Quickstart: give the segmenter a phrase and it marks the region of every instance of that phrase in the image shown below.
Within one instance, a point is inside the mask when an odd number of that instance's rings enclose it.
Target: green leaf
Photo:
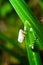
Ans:
[[[24,0],[19,1],[21,0],[9,0],[12,5],[20,18],[22,20],[23,24],[27,26],[31,25],[31,26],[34,30],[36,35],[41,42],[41,45],[39,42],[40,46],[43,46],[43,27],[34,15],[28,7],[26,3],[25,4]]]
[[[35,46],[37,45],[38,47],[37,42],[36,42],[37,40],[35,40],[35,35],[34,35],[34,31],[32,30],[31,32],[30,29],[29,30],[27,30],[27,34],[25,38],[26,41],[26,49],[27,49],[28,60],[29,60],[29,63],[30,65],[42,65],[42,63],[41,63],[41,58],[40,59],[39,50],[36,47],[34,47],[34,44]],[[32,49],[32,46],[33,46],[33,49]],[[35,40],[35,41],[34,41]],[[36,44],[36,45],[35,44]],[[35,48],[36,48],[36,49]],[[40,63],[39,63],[40,62]]]
[[[29,60],[30,65],[43,65],[41,64],[41,60],[40,60],[39,52],[34,52],[32,51],[31,46],[34,45],[34,39],[36,37],[38,38],[38,40],[40,40],[41,43],[36,43],[39,44],[39,46],[41,46],[43,48],[43,26],[40,24],[40,22],[37,20],[37,18],[34,16],[34,14],[31,12],[31,10],[28,8],[27,4],[24,2],[24,0],[9,0],[12,5],[14,7],[15,10],[22,21],[25,27],[26,26],[27,28],[26,32],[28,33],[26,34],[26,49],[27,49],[27,53],[28,53],[28,60]],[[34,31],[30,32],[29,28],[31,27]],[[35,34],[35,37],[34,36],[33,33]],[[33,37],[31,38],[31,37]],[[38,46],[38,45],[37,45]],[[38,49],[37,50],[38,50]],[[39,63],[40,62],[40,63]]]

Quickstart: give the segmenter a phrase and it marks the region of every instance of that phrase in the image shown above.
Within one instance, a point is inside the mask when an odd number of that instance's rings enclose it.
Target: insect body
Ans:
[[[18,40],[19,43],[22,43],[24,39],[25,35],[24,36],[24,32],[21,28],[19,31]]]

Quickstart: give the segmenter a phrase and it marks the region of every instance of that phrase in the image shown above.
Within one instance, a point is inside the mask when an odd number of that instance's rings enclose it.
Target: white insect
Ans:
[[[18,41],[20,43],[22,43],[24,39],[25,35],[23,30],[21,29],[19,30]]]

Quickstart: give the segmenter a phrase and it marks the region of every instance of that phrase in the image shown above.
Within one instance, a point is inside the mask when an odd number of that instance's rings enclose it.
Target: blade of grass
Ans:
[[[32,14],[32,12],[30,11],[30,9],[28,9],[28,7],[27,7],[26,3],[23,0],[10,0],[11,3],[17,13],[19,16],[24,24],[24,25],[26,25],[26,27],[29,26],[29,23],[31,26],[34,29],[35,33],[38,36],[39,39],[40,40],[42,41],[42,44],[40,44],[42,46],[43,45],[43,28],[42,25],[39,23],[39,21],[36,19],[36,17]],[[28,31],[28,34],[26,35],[26,48],[27,48],[28,58],[29,59],[30,65],[41,65],[41,60],[40,59],[39,53],[34,52],[31,50],[30,45],[32,43],[30,42],[31,40],[30,39],[33,39],[31,37],[29,37],[29,32],[31,36],[31,33]],[[27,19],[27,22],[26,22]],[[32,36],[34,38],[33,36]],[[28,29],[29,30],[29,29]],[[40,62],[40,63],[39,63]]]
[[[41,60],[38,49],[36,49],[32,50],[32,45],[33,45],[35,44],[33,43],[38,44],[34,42],[34,38],[35,38],[33,30],[32,31],[28,30],[27,29],[27,34],[25,38],[26,42],[26,46],[28,57],[30,65],[42,65]],[[34,50],[35,50],[35,51],[34,52]],[[40,62],[40,63],[39,64],[39,62]]]
[[[40,46],[43,46],[43,27],[34,15],[31,11],[32,10],[28,9],[28,7],[24,1],[25,0],[9,0],[12,5],[19,16],[24,24],[25,25],[29,26],[28,25],[30,24],[34,30],[37,36],[41,42],[41,45],[39,42]],[[27,19],[27,23],[26,21]]]

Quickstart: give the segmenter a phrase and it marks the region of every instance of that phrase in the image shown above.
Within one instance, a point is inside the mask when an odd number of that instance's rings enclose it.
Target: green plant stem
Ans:
[[[34,52],[32,51],[31,46],[29,46],[33,44],[33,42],[31,43],[31,40],[30,40],[31,38],[29,37],[29,34],[31,35],[29,31],[29,27],[31,27],[35,31],[36,37],[38,37],[38,39],[40,40],[41,43],[38,44],[43,48],[43,27],[33,14],[30,9],[28,9],[28,7],[24,1],[24,0],[9,0],[13,7],[14,7],[15,10],[21,19],[22,21],[25,26],[28,27],[28,31],[25,32],[29,33],[26,35],[26,49],[27,49],[27,53],[28,53],[29,64],[30,63],[30,65],[43,65],[41,64],[40,56],[39,56],[39,52]],[[32,33],[33,34],[33,33]],[[32,36],[33,37],[33,36]],[[34,39],[34,38],[33,39]]]
[[[27,25],[28,27],[29,23],[34,30],[36,34],[36,35],[40,41],[39,45],[43,48],[43,27],[37,19],[33,14],[24,1],[25,0],[9,0],[12,5],[19,16],[24,24],[25,25]],[[27,23],[26,21],[27,19]]]
[[[30,63],[30,65],[42,65],[42,63],[41,63],[41,59],[39,54],[39,50],[34,48],[34,50],[32,50],[32,47],[34,45],[34,43],[37,44],[37,42],[34,41],[34,38],[35,38],[33,30],[31,31],[30,30],[27,30],[27,34],[25,38],[26,41],[27,54],[28,54],[29,63]],[[37,40],[36,40],[37,41]],[[35,50],[35,51],[34,51]]]

